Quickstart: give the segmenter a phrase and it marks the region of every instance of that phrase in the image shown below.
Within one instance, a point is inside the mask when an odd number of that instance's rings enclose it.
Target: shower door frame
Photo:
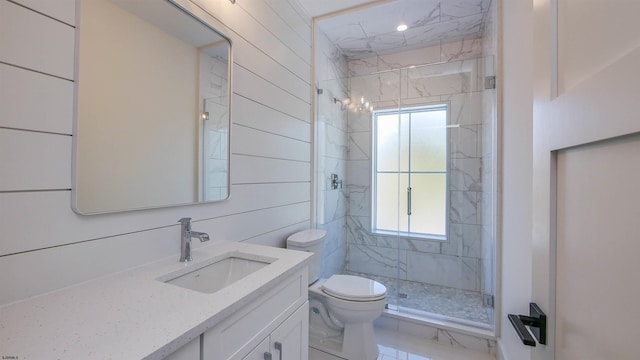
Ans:
[[[490,262],[481,252],[479,260],[480,264],[479,270],[481,283],[479,292],[487,312],[488,323],[474,321],[400,306],[400,300],[404,295],[401,284],[403,278],[402,274],[401,251],[400,244],[403,238],[411,238],[410,234],[404,234],[399,231],[386,234],[374,231],[374,215],[372,210],[370,232],[372,236],[394,236],[396,245],[395,249],[397,258],[395,282],[395,289],[396,301],[388,303],[387,312],[395,316],[411,318],[415,320],[430,321],[436,321],[439,325],[446,324],[450,328],[475,329],[480,335],[493,337],[497,330],[498,322],[495,315],[499,314],[496,294],[498,290],[497,269],[497,261],[499,248],[498,233],[498,217],[499,211],[497,199],[499,160],[498,144],[499,116],[490,122],[490,143],[485,145],[492,150],[491,160],[490,187],[493,195],[489,198],[491,212],[490,216],[491,222],[490,226],[491,256]],[[449,217],[451,206],[450,192],[451,188],[450,167],[452,157],[450,135],[452,103],[447,100],[443,101],[427,102],[419,104],[411,103],[404,106],[400,88],[396,102],[397,106],[387,108],[390,114],[396,111],[400,117],[404,108],[447,106],[447,139],[446,220],[446,235],[441,239],[425,236],[425,240],[448,242],[450,223]],[[373,211],[375,200],[375,193],[373,192],[375,169],[373,154],[375,154],[375,135],[373,113],[370,120],[371,128],[371,157],[370,161],[371,183],[371,205]],[[407,71],[416,67],[404,68],[384,71],[384,73],[397,72],[400,79],[404,76],[402,72]],[[401,187],[398,180],[398,198],[405,189]],[[481,57],[491,59],[495,62],[495,58],[491,55]],[[360,76],[369,76],[383,73],[379,72]],[[444,63],[422,65],[426,66],[441,65]],[[472,90],[468,90],[462,93],[471,94]],[[486,266],[490,266],[490,270],[484,270]],[[487,277],[487,271],[492,275]],[[478,224],[482,229],[482,222]],[[405,260],[405,273],[407,264]]]

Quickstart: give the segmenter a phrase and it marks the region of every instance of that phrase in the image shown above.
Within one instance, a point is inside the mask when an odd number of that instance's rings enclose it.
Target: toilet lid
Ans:
[[[347,275],[332,275],[322,286],[322,290],[328,294],[336,297],[349,300],[360,301],[366,300],[367,301],[377,300],[386,296],[386,287],[383,285],[373,280],[357,276]]]
[[[302,247],[308,247],[316,244],[323,240],[326,235],[326,231],[319,229],[308,229],[310,230],[301,231],[296,233],[292,235],[287,238],[287,245],[290,246],[290,245]]]

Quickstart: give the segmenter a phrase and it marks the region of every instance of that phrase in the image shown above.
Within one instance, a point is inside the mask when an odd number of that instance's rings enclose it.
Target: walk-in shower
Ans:
[[[495,78],[496,59],[495,10],[490,1],[454,1],[459,6],[454,10],[443,2],[433,1],[398,0],[316,21],[315,46],[316,105],[315,124],[315,207],[317,227],[328,230],[323,276],[343,272],[372,278],[388,286],[388,313],[415,318],[444,320],[491,330],[493,326],[493,302],[495,290],[495,181],[497,124]],[[410,28],[404,33],[395,31],[396,26],[378,24],[380,18],[387,21],[401,17]],[[339,176],[345,186],[334,189],[331,185],[332,174]]]

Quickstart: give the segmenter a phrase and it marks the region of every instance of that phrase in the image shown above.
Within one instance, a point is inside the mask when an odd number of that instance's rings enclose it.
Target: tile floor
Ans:
[[[444,345],[426,341],[424,339],[407,335],[401,334],[387,330],[375,328],[376,338],[380,352],[377,360],[496,360],[495,356],[491,355],[464,349],[454,348]],[[324,353],[310,347],[309,356],[309,360],[341,360],[340,358]]]
[[[387,287],[387,302],[391,305],[396,305],[424,312],[443,315],[449,317],[484,324],[489,324],[491,316],[489,308],[484,306],[482,295],[478,292],[470,291],[447,287],[404,280],[397,281],[396,279],[368,274],[352,273],[353,274],[369,278],[378,281]],[[397,298],[397,288],[399,284],[400,292],[406,294],[407,298]]]

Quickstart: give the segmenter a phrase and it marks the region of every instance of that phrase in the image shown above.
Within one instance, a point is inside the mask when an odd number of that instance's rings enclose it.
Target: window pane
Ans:
[[[392,114],[390,115],[377,115],[376,118],[377,126],[376,139],[377,161],[377,171],[398,171],[398,161],[399,147],[398,139],[399,123],[398,114]]]
[[[376,230],[396,231],[409,232],[408,224],[409,226],[407,211],[407,200],[408,174],[378,174],[376,178],[377,183],[376,202]]]
[[[411,174],[412,201],[411,232],[417,233],[442,235],[446,234],[446,174]]]
[[[401,114],[400,123],[400,136],[399,140],[400,146],[400,171],[404,172],[408,172],[409,170],[410,152],[409,154],[410,146],[410,114],[406,113]]]
[[[446,119],[446,110],[416,112],[411,114],[411,171],[417,171],[421,172],[446,171],[446,157],[447,145],[446,140],[447,136]]]
[[[402,113],[374,113],[375,137],[375,185],[373,217],[376,230],[425,235],[446,235],[447,193],[447,106],[431,107],[409,109]],[[412,188],[412,215],[408,215],[408,200],[407,189],[410,183]]]
[[[397,229],[398,219],[398,178],[397,174],[377,174],[376,181],[376,228],[379,230],[385,230],[394,231]]]

